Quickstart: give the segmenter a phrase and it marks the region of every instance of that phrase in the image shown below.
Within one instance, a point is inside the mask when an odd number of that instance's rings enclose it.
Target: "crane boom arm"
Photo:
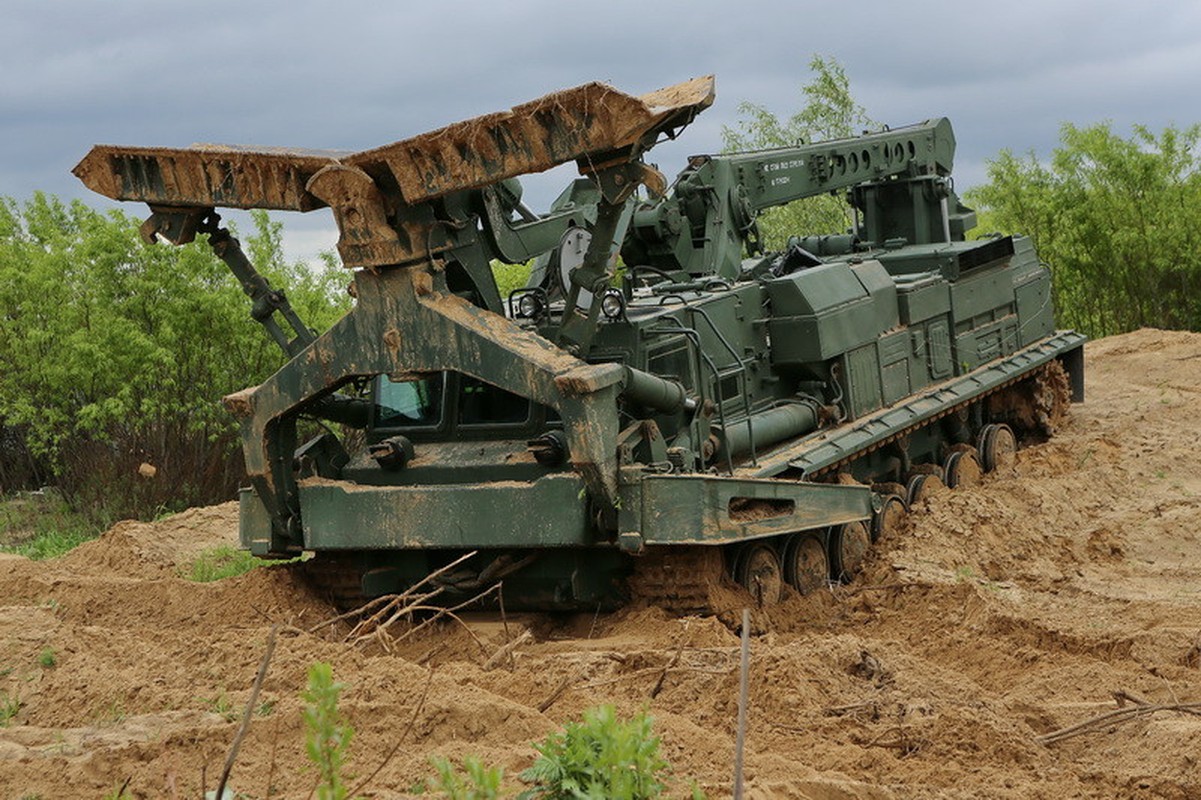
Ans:
[[[955,144],[950,122],[945,118],[937,118],[913,125],[859,136],[787,148],[711,157],[729,163],[744,188],[750,208],[757,212],[796,200],[846,188],[868,181],[900,175],[947,175],[951,173]]]
[[[943,181],[950,173],[956,144],[949,120],[939,117],[915,125],[831,141],[744,153],[694,156],[678,178],[671,195],[636,209],[632,230],[621,250],[627,264],[646,265],[671,273],[686,273],[694,277],[713,275],[731,278],[738,276],[743,256],[761,251],[756,218],[762,211],[794,201],[857,186],[875,185],[893,178],[911,182]],[[798,234],[831,232],[797,230]]]

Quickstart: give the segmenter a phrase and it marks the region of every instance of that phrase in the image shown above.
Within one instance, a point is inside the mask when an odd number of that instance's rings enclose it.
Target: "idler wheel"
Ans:
[[[964,451],[951,452],[944,463],[944,472],[946,485],[952,489],[979,485],[983,472],[980,462],[974,452]]]
[[[773,605],[780,601],[784,583],[780,561],[775,552],[770,546],[762,543],[751,543],[743,546],[735,563],[734,574],[735,580],[752,594],[759,605]]]
[[[888,494],[883,496],[882,508],[873,516],[871,534],[873,544],[886,536],[890,537],[897,534],[908,511],[905,501],[902,497],[896,494]]]
[[[838,580],[848,581],[861,570],[871,545],[871,536],[866,522],[856,521],[832,528],[830,543],[830,558],[833,574]]]
[[[825,546],[817,535],[808,533],[789,536],[785,544],[783,562],[785,581],[802,595],[806,595],[825,586],[830,576],[830,565]]]
[[[1010,467],[1016,462],[1017,440],[1011,428],[1005,424],[989,424],[982,429],[979,436],[979,451],[981,455],[981,463],[985,472],[990,472],[1000,467]]]

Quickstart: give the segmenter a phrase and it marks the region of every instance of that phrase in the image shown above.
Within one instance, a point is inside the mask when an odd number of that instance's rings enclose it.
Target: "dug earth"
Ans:
[[[1201,702],[1201,465],[1197,456],[1201,397],[1201,335],[1143,330],[1086,346],[1087,400],[1051,442],[1020,451],[1015,468],[992,473],[980,487],[933,495],[898,532],[878,544],[865,573],[853,582],[754,613],[747,750],[748,796],[798,798],[1201,797],[1201,717],[1175,709]],[[274,566],[212,583],[194,583],[180,570],[202,551],[237,542],[237,510],[231,504],[189,511],[157,523],[123,523],[55,561],[0,560],[0,797],[101,797],[125,786],[130,797],[196,797],[216,783],[273,626],[279,625],[276,647],[229,785],[246,797],[304,797],[316,782],[304,751],[301,693],[312,662],[330,662],[343,691],[340,709],[356,730],[346,771],[366,778],[404,734],[407,742],[362,791],[369,797],[401,796],[434,774],[429,758],[474,755],[515,777],[535,756],[531,743],[602,702],[628,715],[649,709],[672,769],[670,796],[687,796],[693,781],[712,798],[729,794],[736,724],[738,641],[724,617],[677,617],[644,605],[609,615],[490,615],[431,625],[383,649],[375,637],[349,638],[349,623],[322,624],[338,613],[306,581],[300,565]]]

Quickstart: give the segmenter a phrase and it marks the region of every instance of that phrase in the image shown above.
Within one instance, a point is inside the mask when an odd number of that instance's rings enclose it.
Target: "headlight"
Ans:
[[[602,297],[601,302],[601,310],[605,317],[611,320],[619,319],[625,314],[625,298],[619,289],[612,288],[607,290]]]
[[[544,304],[540,295],[535,292],[530,292],[523,295],[518,299],[517,306],[517,315],[520,317],[533,319],[541,316],[544,309]]]

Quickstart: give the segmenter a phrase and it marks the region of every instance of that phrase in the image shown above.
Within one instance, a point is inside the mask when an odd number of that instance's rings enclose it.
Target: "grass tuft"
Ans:
[[[212,582],[242,575],[260,566],[267,566],[286,562],[259,559],[248,552],[226,545],[200,552],[185,572],[185,577],[197,582]]]
[[[28,493],[0,497],[0,550],[16,553],[35,560],[43,560],[60,556],[77,546],[98,536],[101,531],[81,514],[72,510],[60,495],[50,489],[40,493]]]

